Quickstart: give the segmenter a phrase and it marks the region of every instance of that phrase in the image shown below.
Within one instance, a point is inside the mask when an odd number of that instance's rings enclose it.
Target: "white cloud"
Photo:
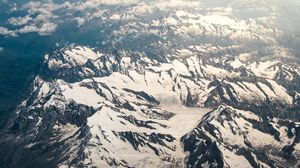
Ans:
[[[0,53],[5,49],[2,47],[0,47]]]
[[[18,30],[17,32],[21,34],[35,32],[41,35],[48,35],[55,31],[57,26],[56,24],[52,23],[43,23],[42,25],[38,27],[39,26],[33,25],[28,25]]]
[[[141,1],[137,0],[95,0],[93,1],[97,1],[103,4],[117,5],[124,4],[122,5],[127,4],[135,4]]]
[[[24,25],[28,23],[28,22],[32,20],[32,17],[28,15],[27,15],[23,17],[13,17],[9,19],[8,20],[8,21],[11,25],[18,26]]]
[[[154,2],[153,0],[153,5],[162,10],[165,10],[171,8],[181,8],[179,9],[186,8],[197,8],[201,7],[202,3],[198,0],[155,0]]]
[[[59,16],[55,15],[53,11],[59,10],[70,7],[70,2],[66,2],[62,4],[57,4],[53,3],[51,0],[45,3],[31,1],[23,5],[19,10],[24,11],[28,14],[24,15],[26,16],[12,17],[8,19],[8,23],[13,26],[16,26],[16,29],[12,30],[5,28],[0,29],[0,34],[7,36],[15,36],[19,34],[22,34],[35,32],[41,35],[48,35],[55,31],[57,27],[56,20]]]
[[[74,19],[77,21],[78,28],[79,27],[85,23],[86,22],[84,18],[78,17]]]
[[[12,3],[14,4],[10,4],[10,8],[9,12],[14,12],[18,10],[17,5],[16,3]]]
[[[57,24],[51,23],[44,23],[38,30],[37,32],[41,35],[48,35],[55,31],[57,27]]]
[[[10,35],[15,36],[18,34],[21,34],[33,32],[39,33],[41,35],[48,35],[55,31],[58,25],[67,21],[73,21],[77,22],[78,27],[83,25],[93,19],[102,17],[108,13],[114,13],[115,15],[108,16],[107,18],[113,19],[117,20],[122,18],[123,13],[119,11],[113,11],[115,7],[107,8],[106,5],[118,6],[122,5],[129,6],[125,11],[131,14],[136,15],[141,15],[146,14],[153,13],[157,10],[163,10],[161,11],[169,10],[175,8],[197,8],[201,6],[201,2],[194,0],[154,0],[150,1],[134,0],[91,0],[79,1],[75,2],[69,1],[59,4],[54,3],[52,0],[42,2],[40,1],[31,1],[25,4],[17,9],[19,11],[24,11],[26,14],[23,16],[9,18],[8,22],[17,28],[10,30],[6,28],[0,29],[0,34],[8,36]],[[58,15],[55,13],[62,13],[64,14]],[[72,14],[76,13],[76,17]],[[78,16],[78,12],[80,12]]]
[[[35,32],[38,28],[34,25],[29,25],[25,26],[17,31],[19,32],[18,33],[24,34],[22,33],[28,33]]]
[[[75,4],[73,8],[73,9],[82,10],[99,8],[102,5],[125,5],[136,4],[140,2],[139,0],[89,0],[81,3],[80,2]]]
[[[4,27],[0,27],[0,35],[9,36],[16,36],[16,33],[15,32]]]
[[[128,12],[131,13],[133,13],[139,15],[153,13],[155,8],[153,5],[145,4],[139,4],[141,5],[134,6],[130,8]]]

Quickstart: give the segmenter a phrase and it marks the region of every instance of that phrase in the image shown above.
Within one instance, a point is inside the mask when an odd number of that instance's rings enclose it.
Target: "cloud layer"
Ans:
[[[11,9],[10,11],[12,15],[17,12],[21,11],[26,14],[22,16],[12,17],[7,20],[9,27],[0,27],[0,35],[9,36],[15,36],[26,33],[30,33],[34,32],[43,35],[48,35],[55,31],[58,26],[66,21],[76,21],[79,27],[80,26],[93,19],[102,17],[105,13],[110,13],[109,10],[113,10],[120,6],[131,6],[130,10],[131,10],[137,14],[142,14],[148,12],[152,12],[156,9],[161,10],[169,10],[173,8],[182,8],[191,7],[195,8],[200,6],[199,1],[191,0],[155,0],[151,1],[133,0],[100,0],[66,1],[62,3],[55,3],[51,0],[47,1],[31,1],[19,6],[15,4],[11,4]]]
[[[22,5],[10,4],[11,8],[10,11],[11,16],[7,21],[8,25],[0,27],[0,35],[7,36],[16,36],[27,33],[37,33],[41,35],[49,35],[54,32],[61,25],[67,22],[76,22],[78,27],[82,26],[90,21],[94,19],[107,18],[114,20],[119,19],[118,17],[125,13],[128,14],[127,19],[134,15],[137,16],[143,16],[151,14],[157,14],[157,12],[165,12],[175,10],[186,9],[195,11],[196,9],[210,11],[208,10],[214,11],[219,7],[229,9],[228,13],[232,12],[231,6],[235,7],[239,4],[245,4],[246,7],[249,2],[245,0],[233,1],[229,3],[224,3],[228,1],[216,1],[201,0],[203,1],[195,0],[120,0],[87,0],[65,1],[59,3],[52,0],[46,0],[42,1],[31,1]],[[270,13],[270,17],[276,15],[276,11],[272,8],[264,7],[260,10],[268,10],[266,13]],[[276,3],[280,4],[283,0],[277,0]],[[225,14],[226,11],[222,10],[221,14]],[[9,4],[10,2],[1,0],[3,2]],[[289,0],[287,6],[293,1]],[[110,15],[112,13],[117,13],[114,16]],[[251,4],[255,3],[262,4],[255,1]],[[213,3],[216,6],[211,7]],[[118,12],[114,12],[117,10],[121,10]],[[125,8],[118,8],[122,6]],[[210,8],[206,7],[210,5]],[[23,15],[17,14],[22,13]]]

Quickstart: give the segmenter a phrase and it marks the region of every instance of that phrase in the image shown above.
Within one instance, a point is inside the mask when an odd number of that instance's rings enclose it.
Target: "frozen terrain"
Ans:
[[[8,24],[14,29],[0,28],[3,34],[17,36],[31,30],[25,23],[20,25],[16,21],[28,20],[39,35],[49,35],[64,21],[87,34],[75,38],[88,39],[90,45],[70,41],[58,45],[45,55],[23,101],[18,105],[6,126],[0,133],[0,153],[6,153],[0,159],[0,165],[7,168],[58,167],[62,168],[127,167],[171,168],[184,167],[192,168],[211,167],[230,167],[234,168],[247,167],[299,167],[300,153],[300,74],[298,49],[300,38],[275,23],[282,8],[268,0],[263,1],[255,6],[249,1],[239,0],[230,2],[226,5],[214,7],[209,6],[219,2],[198,1],[184,2],[180,0],[173,3],[158,1],[133,2],[125,1],[102,1],[95,0],[79,2],[26,2],[19,10],[28,15],[10,20]],[[243,17],[243,11],[251,16]],[[49,21],[38,20],[46,17]],[[95,24],[100,30],[94,30]],[[92,29],[92,33],[85,32]],[[51,28],[46,30],[45,25]]]

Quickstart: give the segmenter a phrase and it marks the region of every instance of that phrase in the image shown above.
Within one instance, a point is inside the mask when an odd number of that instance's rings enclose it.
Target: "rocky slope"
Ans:
[[[165,62],[159,62],[143,53],[130,51],[107,51],[80,46],[63,48],[45,56],[41,72],[33,82],[31,95],[17,108],[16,117],[6,131],[1,134],[1,152],[8,153],[1,158],[1,164],[7,167],[67,167],[71,166],[76,167],[119,167],[203,167],[207,166],[218,167],[240,167],[241,165],[251,167],[296,167],[299,159],[299,122],[299,113],[294,109],[299,109],[299,96],[297,87],[291,87],[291,81],[299,80],[299,69],[291,65],[269,60],[264,62],[244,62],[235,57],[209,57],[198,55],[168,58]],[[23,162],[29,159],[33,161]]]

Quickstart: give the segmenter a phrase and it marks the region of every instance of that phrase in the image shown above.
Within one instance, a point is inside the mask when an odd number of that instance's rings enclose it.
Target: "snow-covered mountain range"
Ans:
[[[115,11],[106,11],[97,18],[103,29],[100,33],[103,37],[101,47],[94,47],[70,44],[56,49],[44,56],[39,73],[32,83],[28,97],[19,105],[7,126],[0,134],[0,153],[6,153],[0,159],[0,165],[7,167],[122,167],[187,167],[191,168],[206,167],[294,167],[300,166],[300,71],[297,50],[293,46],[299,44],[299,38],[271,24],[273,17],[261,17],[249,19],[233,18],[231,8],[164,9],[145,5],[143,8],[133,5],[119,8]]]
[[[63,166],[138,167],[198,167],[208,165],[215,166],[238,167],[242,166],[251,167],[284,167],[297,165],[299,157],[299,123],[295,122],[300,119],[296,109],[299,109],[299,92],[290,92],[290,82],[299,79],[299,68],[269,60],[259,62],[245,63],[238,58],[232,57],[209,57],[198,55],[180,58],[169,59],[165,62],[159,62],[149,57],[144,53],[128,51],[103,51],[81,46],[63,48],[46,56],[40,75],[36,77],[32,85],[32,94],[19,106],[16,118],[6,134],[2,135],[2,143],[8,144],[0,150],[7,151],[7,158],[15,158],[15,164],[19,165],[24,159],[34,159],[27,164],[36,166],[45,162],[51,167],[55,165]],[[17,151],[9,150],[15,147]]]

